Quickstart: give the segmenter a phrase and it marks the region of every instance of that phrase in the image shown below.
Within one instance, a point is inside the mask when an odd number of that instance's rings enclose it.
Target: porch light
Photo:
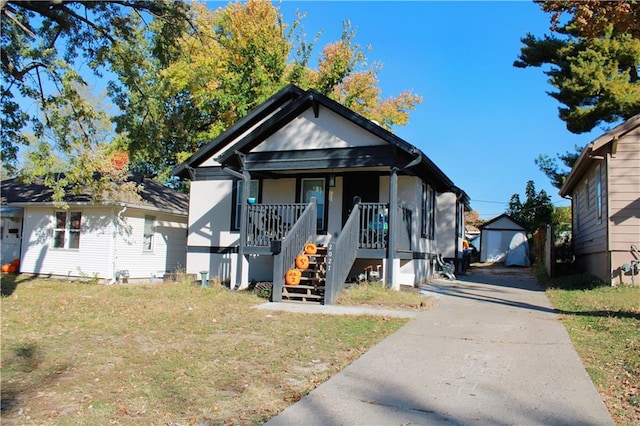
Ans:
[[[329,187],[335,187],[335,176],[334,174],[330,174],[329,177]]]

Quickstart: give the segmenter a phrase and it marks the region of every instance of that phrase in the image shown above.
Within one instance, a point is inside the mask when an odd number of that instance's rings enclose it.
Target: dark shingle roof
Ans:
[[[88,189],[83,188],[79,195],[68,194],[64,197],[64,201],[69,204],[85,204],[126,205],[159,210],[185,215],[188,211],[188,195],[167,187],[155,181],[147,179],[143,180],[137,179],[141,187],[139,194],[141,201],[131,202],[116,202],[107,200],[101,203],[94,203]],[[15,178],[1,181],[0,205],[12,205],[41,204],[46,205],[53,204],[53,191],[42,183],[42,180],[37,180],[33,183],[24,183]]]

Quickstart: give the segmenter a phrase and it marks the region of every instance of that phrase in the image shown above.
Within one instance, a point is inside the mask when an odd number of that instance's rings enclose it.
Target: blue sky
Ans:
[[[455,2],[435,2],[427,1],[395,2],[285,1],[279,7],[286,23],[294,22],[296,9],[307,13],[303,25],[309,41],[319,31],[323,32],[315,47],[314,56],[319,54],[323,46],[340,38],[343,21],[348,19],[356,33],[355,41],[362,46],[372,45],[367,57],[369,62],[380,62],[384,65],[379,77],[383,97],[395,96],[404,90],[410,89],[423,97],[423,103],[411,113],[408,125],[394,129],[399,136],[419,148],[471,197],[471,206],[486,220],[503,213],[512,194],[519,193],[523,202],[525,186],[528,180],[533,180],[538,191],[544,189],[557,207],[569,205],[533,162],[541,152],[553,156],[573,149],[574,145],[583,146],[603,132],[602,128],[581,136],[570,133],[558,116],[558,103],[546,93],[552,89],[540,68],[519,69],[512,66],[520,51],[521,39],[528,31],[537,36],[549,33],[549,15],[543,12],[532,2],[485,2],[477,1]]]

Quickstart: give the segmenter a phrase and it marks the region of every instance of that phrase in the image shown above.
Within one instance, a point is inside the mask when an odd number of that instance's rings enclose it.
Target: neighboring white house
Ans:
[[[191,180],[187,253],[187,273],[206,271],[234,287],[243,288],[252,280],[274,282],[274,300],[279,300],[278,285],[287,269],[292,267],[293,257],[309,241],[327,248],[326,278],[327,286],[315,284],[314,289],[325,303],[331,303],[336,290],[343,282],[373,269],[393,289],[403,285],[414,286],[427,280],[434,272],[436,255],[440,253],[455,261],[462,258],[463,212],[469,209],[469,198],[420,150],[380,126],[317,92],[290,85],[284,88],[176,168],[173,175]],[[302,225],[307,211],[314,215],[312,223]]]
[[[111,202],[94,203],[88,195],[67,196],[65,200],[69,208],[57,208],[52,201],[52,191],[40,183],[24,184],[15,179],[2,180],[3,244],[3,263],[10,262],[15,253],[19,254],[21,273],[61,277],[88,278],[97,279],[102,282],[114,282],[118,280],[149,280],[162,278],[166,272],[184,270],[186,261],[186,241],[188,196],[151,180],[141,180],[140,202],[131,203]],[[19,246],[11,253],[4,251],[5,237],[11,238],[19,236]],[[13,228],[5,230],[4,223],[14,224]]]
[[[481,232],[480,253],[480,262],[505,262],[507,255],[515,247],[511,247],[513,241],[527,242],[526,229],[506,214],[503,214],[490,220],[479,227]]]

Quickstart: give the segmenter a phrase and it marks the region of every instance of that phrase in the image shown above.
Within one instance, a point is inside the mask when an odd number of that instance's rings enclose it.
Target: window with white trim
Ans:
[[[143,252],[152,252],[154,249],[154,241],[156,216],[145,215],[144,222],[143,245]]]
[[[584,187],[585,191],[586,207],[587,211],[589,211],[591,207],[590,193],[589,180],[587,177],[585,180]]]
[[[79,249],[81,226],[81,212],[65,211],[57,211],[54,214],[53,247],[53,248],[72,249]]]
[[[580,226],[580,192],[577,188],[574,197],[574,209],[575,229],[578,230]]]
[[[325,230],[325,178],[303,178],[301,181],[301,199],[302,203],[309,203],[312,197],[316,197],[317,215],[317,230]]]

